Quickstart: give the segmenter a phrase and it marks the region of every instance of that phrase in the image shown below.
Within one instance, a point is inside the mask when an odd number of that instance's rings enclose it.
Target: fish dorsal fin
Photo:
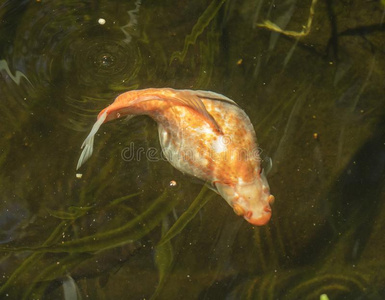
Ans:
[[[172,101],[191,108],[198,113],[206,118],[206,119],[218,132],[222,132],[218,124],[212,116],[208,112],[200,97],[196,94],[194,90],[176,90],[171,88],[155,89],[151,89],[142,90],[143,94],[138,96],[130,102],[131,105],[140,103],[141,102],[157,100],[164,101]]]
[[[218,124],[215,120],[210,114],[207,110],[205,106],[200,98],[197,94],[196,91],[190,90],[180,90],[174,94],[174,99],[183,104],[193,109],[206,118],[209,123],[219,132],[222,132]]]
[[[81,147],[82,151],[81,155],[78,161],[76,169],[77,170],[85,163],[92,154],[93,153],[93,149],[94,137],[97,132],[106,119],[107,115],[107,110],[105,110],[103,114],[100,115],[100,116],[93,126],[89,134],[84,141]]]
[[[221,94],[215,92],[209,91],[198,90],[194,91],[199,98],[207,99],[212,100],[216,100],[226,102],[238,106],[238,104],[236,102],[229,98]]]

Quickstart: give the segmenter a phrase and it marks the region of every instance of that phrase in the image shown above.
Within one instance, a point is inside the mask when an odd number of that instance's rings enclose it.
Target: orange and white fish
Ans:
[[[141,115],[148,115],[157,122],[161,147],[164,155],[167,159],[176,169],[201,179],[211,184],[212,189],[222,196],[234,210],[236,214],[242,216],[250,223],[256,225],[264,225],[271,219],[271,205],[274,201],[274,196],[270,194],[270,189],[261,167],[255,132],[247,115],[234,101],[220,94],[208,91],[194,90],[177,90],[169,88],[151,88],[147,89],[129,91],[118,96],[113,103],[99,113],[97,120],[82,146],[83,150],[78,162],[77,169],[92,155],[94,137],[100,126],[104,123],[124,116]]]

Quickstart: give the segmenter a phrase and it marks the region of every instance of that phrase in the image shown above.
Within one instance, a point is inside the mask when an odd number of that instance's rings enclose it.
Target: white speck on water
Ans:
[[[106,22],[106,20],[102,18],[100,18],[99,17],[98,22],[100,25],[104,25]]]
[[[83,174],[79,173],[77,173],[76,176],[76,178],[80,179],[81,177],[82,179]]]

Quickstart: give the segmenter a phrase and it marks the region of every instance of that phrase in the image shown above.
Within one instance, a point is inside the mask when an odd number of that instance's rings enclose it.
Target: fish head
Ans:
[[[274,196],[270,194],[270,189],[266,179],[263,173],[261,173],[251,182],[245,183],[240,180],[240,181],[234,184],[225,184],[218,182],[214,184],[219,193],[228,203],[234,210],[237,215],[242,216],[250,223],[254,225],[261,226],[267,224],[271,217],[271,205],[274,201]]]

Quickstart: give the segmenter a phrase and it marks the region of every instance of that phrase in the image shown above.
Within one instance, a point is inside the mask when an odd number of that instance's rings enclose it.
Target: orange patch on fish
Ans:
[[[199,178],[211,184],[212,188],[224,198],[234,210],[237,215],[241,215],[250,223],[256,225],[265,225],[271,218],[271,206],[274,198],[270,193],[269,185],[261,169],[260,160],[254,129],[246,113],[232,100],[220,94],[208,91],[192,90],[178,90],[167,88],[162,89],[149,89],[129,91],[118,96],[112,104],[100,112],[97,120],[82,146],[83,150],[78,162],[77,169],[92,155],[94,137],[100,126],[104,123],[124,116],[147,115],[154,119],[158,124],[159,139],[164,155],[173,166],[182,172]]]

